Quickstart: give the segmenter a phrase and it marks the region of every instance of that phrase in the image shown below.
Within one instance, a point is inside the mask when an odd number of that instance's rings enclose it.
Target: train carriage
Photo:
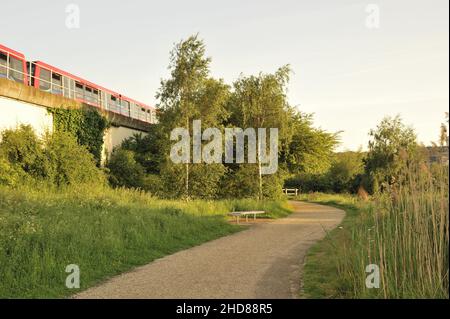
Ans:
[[[7,47],[0,45],[0,78],[2,77],[35,87],[35,88],[52,94],[59,95],[82,102],[86,104],[138,120],[150,123],[156,123],[156,113],[155,109],[147,105],[100,86],[72,74],[50,65],[41,61],[29,62],[26,60],[24,55]]]
[[[28,85],[28,77],[27,66],[25,56],[21,53],[14,50],[8,48],[0,44],[0,78],[5,78]]]
[[[100,86],[52,66],[40,61],[31,63],[32,77],[31,85],[41,90],[71,98],[90,105],[129,117],[146,122],[153,123],[156,118],[154,109],[149,106],[124,96],[120,94]]]

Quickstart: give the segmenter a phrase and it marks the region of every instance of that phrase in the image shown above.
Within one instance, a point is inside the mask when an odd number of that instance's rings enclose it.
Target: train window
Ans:
[[[92,90],[93,96],[93,102],[99,106],[101,106],[101,95],[99,94],[99,90],[95,89]]]
[[[52,92],[56,94],[62,94],[62,77],[60,74],[54,73],[52,71]]]
[[[128,101],[124,100],[121,100],[121,112],[124,116],[125,115],[129,116],[129,109],[130,105]]]
[[[77,82],[75,84],[75,98],[79,99],[83,99],[84,98],[83,85]]]
[[[86,86],[85,89],[86,90],[85,99],[89,102],[93,103],[97,103],[97,99],[94,96],[93,91],[94,89],[90,87]]]
[[[50,71],[42,68],[40,69],[39,82],[39,88],[42,90],[46,91],[50,90],[51,85],[50,84]]]
[[[6,70],[7,62],[7,55],[5,53],[1,52],[0,53],[0,77],[6,77],[7,73],[7,68]]]
[[[97,89],[93,89],[93,92],[94,102],[100,105],[101,104],[100,101],[101,103],[101,98],[99,94],[99,91]]]
[[[117,112],[119,111],[118,106],[120,106],[119,101],[118,102],[117,97],[110,95],[109,103],[108,103],[110,111],[111,110]]]
[[[145,109],[141,107],[139,115],[139,119],[141,120],[145,120]]]
[[[10,77],[14,80],[19,82],[23,82],[24,76],[23,71],[23,61],[20,60],[14,57],[10,56]]]
[[[61,75],[60,75],[56,73],[52,73],[52,79],[56,81],[54,82],[61,82]]]
[[[133,107],[131,117],[136,118],[138,118],[138,114],[139,116],[138,112],[139,106],[137,104],[133,104]]]

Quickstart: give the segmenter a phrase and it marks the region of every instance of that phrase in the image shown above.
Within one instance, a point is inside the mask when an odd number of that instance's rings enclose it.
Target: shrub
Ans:
[[[47,166],[46,159],[44,155],[42,142],[39,140],[32,127],[28,125],[21,125],[16,129],[8,129],[3,131],[1,135],[0,149],[0,153],[4,160],[8,161],[10,165],[34,178],[45,178],[48,173],[46,167]]]
[[[21,176],[19,172],[16,168],[12,166],[8,160],[1,155],[0,156],[0,185],[15,186],[20,182]]]
[[[105,180],[104,174],[98,169],[93,155],[88,151],[87,147],[79,145],[76,138],[72,135],[62,131],[49,134],[45,137],[45,155],[49,163],[48,174],[48,179],[54,184],[58,186],[66,185],[85,184],[104,184]]]
[[[140,133],[139,134],[135,134],[131,137],[123,141],[121,145],[121,148],[134,152],[135,156],[135,160],[144,167],[146,173],[151,174],[159,174],[160,170],[160,164],[162,160],[162,152],[160,131],[158,129],[157,125],[152,125],[148,130],[148,132],[144,135]]]
[[[314,192],[330,192],[332,189],[332,184],[325,174],[317,174],[301,173],[294,177],[290,178],[285,181],[285,187],[290,188],[299,188],[301,192],[305,193]]]
[[[286,180],[284,185],[287,187],[293,187],[301,189],[301,191],[306,193],[311,192],[323,192],[346,193],[356,193],[358,189],[363,184],[363,174],[364,170],[363,163],[364,154],[360,152],[344,152],[334,154],[331,166],[329,170],[319,174],[301,173],[296,176]]]
[[[237,169],[231,170],[229,172],[222,181],[221,192],[221,196],[225,198],[257,198],[259,190],[257,177],[258,171],[258,167],[253,164],[241,164]]]
[[[80,145],[86,146],[90,153],[92,153],[95,159],[97,166],[100,166],[103,143],[103,139],[104,133],[109,124],[105,117],[100,114],[97,110],[88,108],[89,109],[70,109],[56,108],[47,110],[53,114],[54,127],[54,131],[59,132],[68,132],[75,136]]]
[[[410,163],[421,159],[418,150],[417,137],[414,129],[403,124],[400,116],[392,117],[387,117],[382,120],[376,129],[371,130],[369,134],[371,138],[369,142],[369,150],[364,160],[365,166],[365,173],[369,180],[369,186],[372,186],[367,190],[371,193],[378,193],[391,185],[396,183],[401,174],[403,169]]]
[[[143,188],[144,184],[145,171],[143,167],[135,160],[134,152],[120,148],[116,148],[113,152],[107,166],[110,171],[109,180],[112,186],[115,187]]]
[[[78,144],[76,139],[73,135],[64,132],[46,133],[43,139],[39,139],[31,127],[23,125],[14,130],[5,130],[2,134],[2,139],[0,143],[0,184],[4,184],[12,186],[29,183],[53,185],[58,186],[81,184],[103,184],[105,180],[104,176],[101,170],[97,168],[94,158],[85,147]]]
[[[146,191],[150,192],[152,194],[160,197],[164,197],[164,191],[163,182],[160,176],[155,174],[146,174],[143,179],[143,186],[142,188]]]

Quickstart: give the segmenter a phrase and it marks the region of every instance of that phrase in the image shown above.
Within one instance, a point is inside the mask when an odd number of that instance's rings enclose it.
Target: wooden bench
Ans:
[[[231,212],[227,214],[236,218],[236,223],[239,224],[239,221],[241,216],[245,216],[246,218],[246,222],[248,222],[248,217],[249,215],[253,215],[254,220],[256,220],[256,215],[265,213],[265,211],[234,211],[236,212]]]

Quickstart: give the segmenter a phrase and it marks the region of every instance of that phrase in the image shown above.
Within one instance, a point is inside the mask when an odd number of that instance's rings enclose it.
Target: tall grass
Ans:
[[[178,201],[160,200],[138,191],[122,189],[114,190],[106,187],[70,188],[63,190],[19,188],[15,189],[0,186],[0,298],[49,297],[60,297],[72,294],[78,291],[66,288],[65,283],[66,276],[65,267],[70,264],[78,264],[81,272],[81,290],[91,286],[108,277],[163,256],[239,230],[244,228],[227,223],[226,213],[241,206],[256,209],[266,208],[274,218],[288,213],[284,202],[259,202],[250,200],[196,201]]]
[[[404,173],[402,180],[394,187],[390,188],[376,200],[372,218],[373,225],[369,232],[368,253],[366,257],[370,263],[379,264],[381,277],[381,288],[377,295],[387,298],[448,298],[449,280],[449,200],[448,169],[443,166],[435,166],[431,169],[426,166],[410,166]]]
[[[411,165],[404,171],[400,180],[381,194],[374,196],[371,202],[365,202],[340,195],[319,195],[307,196],[307,200],[330,204],[345,209],[348,213],[343,224],[343,228],[332,231],[327,238],[314,247],[307,259],[305,274],[307,281],[306,291],[317,298],[326,294],[333,297],[370,298],[448,298],[449,280],[449,192],[448,167],[437,165],[433,167]],[[365,270],[368,264],[377,264],[380,270],[380,288],[367,288],[365,283],[368,275]],[[320,283],[314,276],[312,267],[317,271],[326,268],[333,274],[327,274],[330,283]]]

